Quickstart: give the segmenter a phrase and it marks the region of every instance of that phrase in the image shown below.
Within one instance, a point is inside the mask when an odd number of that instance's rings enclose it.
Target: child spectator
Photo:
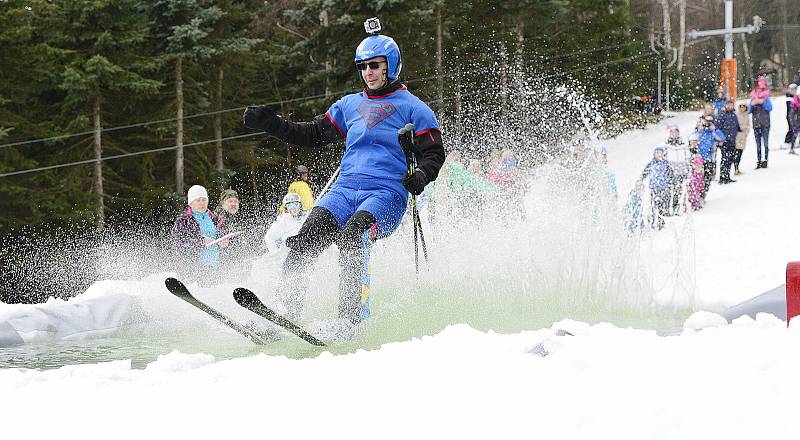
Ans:
[[[669,197],[669,183],[673,177],[673,173],[668,161],[665,159],[665,149],[662,145],[654,149],[653,158],[650,163],[646,166],[642,174],[642,179],[649,177],[649,188],[651,192],[652,216],[652,221],[651,225],[654,229],[661,230],[665,226],[664,217],[668,215]]]

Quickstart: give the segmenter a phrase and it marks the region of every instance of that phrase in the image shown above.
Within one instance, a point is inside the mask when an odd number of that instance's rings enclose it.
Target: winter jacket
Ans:
[[[205,246],[200,225],[194,217],[193,209],[187,206],[186,210],[179,214],[174,221],[171,233],[174,248],[179,259],[179,267],[185,269],[188,264],[193,264],[195,268],[199,268],[200,264],[200,256]],[[224,219],[218,216],[212,211],[209,210],[208,213],[218,232],[223,227]]]
[[[714,153],[717,142],[725,140],[725,134],[718,129],[713,131],[709,128],[705,128],[702,130],[695,131],[699,139],[698,149],[704,161],[709,161],[714,160]]]
[[[728,111],[723,109],[719,113],[715,122],[717,129],[723,132],[725,136],[725,143],[729,145],[734,145],[736,140],[736,136],[741,131],[735,111]]]
[[[736,147],[739,151],[745,149],[746,145],[747,137],[750,131],[751,126],[751,122],[747,112],[736,111],[736,114],[739,124],[741,131],[737,134],[736,139]]]
[[[766,97],[763,104],[753,104],[753,100],[750,101],[750,112],[752,115],[752,126],[754,129],[761,128],[770,128],[770,113],[772,110],[772,103],[770,98]]]
[[[302,180],[298,180],[291,183],[288,188],[287,194],[294,192],[300,197],[302,206],[302,210],[308,212],[313,208],[314,204],[314,199],[312,193],[311,188],[308,182]],[[285,207],[281,206],[281,211],[279,212],[284,212]]]
[[[264,240],[269,253],[273,253],[285,247],[286,239],[297,234],[308,216],[308,213],[303,212],[297,219],[288,213],[281,214],[272,224],[265,235]]]
[[[669,186],[669,182],[672,180],[673,172],[671,167],[666,159],[658,159],[654,158],[645,168],[642,174],[642,178],[650,177],[649,182],[649,187],[651,191],[661,191],[666,190]]]
[[[795,96],[790,104],[790,110],[788,114],[788,117],[790,129],[796,132],[800,131],[800,97]]]

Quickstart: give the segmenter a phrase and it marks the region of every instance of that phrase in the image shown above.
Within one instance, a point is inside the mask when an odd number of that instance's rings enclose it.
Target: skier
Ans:
[[[444,150],[439,125],[434,113],[424,102],[409,92],[399,79],[402,63],[399,47],[391,37],[377,34],[381,28],[376,18],[365,21],[365,28],[372,34],[358,45],[354,59],[358,76],[365,87],[362,92],[345,96],[331,106],[327,112],[306,123],[291,122],[280,117],[267,105],[248,107],[243,114],[244,124],[249,128],[262,130],[289,143],[310,147],[320,147],[344,138],[346,147],[340,166],[340,176],[328,193],[318,201],[297,235],[288,239],[286,244],[290,249],[283,268],[286,290],[282,294],[290,318],[301,315],[307,282],[307,267],[328,247],[335,242],[340,252],[339,315],[341,326],[352,326],[369,317],[368,289],[368,262],[370,245],[376,240],[387,237],[398,227],[406,209],[409,192],[419,196],[427,184],[435,180],[444,159]],[[414,125],[416,165],[409,174],[407,160],[398,138],[398,130],[409,123]]]
[[[287,238],[294,236],[299,232],[301,227],[309,214],[302,210],[302,203],[299,195],[293,192],[286,195],[283,199],[282,205],[285,209],[284,213],[279,215],[265,234],[264,240],[269,254],[273,254],[279,251],[285,247]]]

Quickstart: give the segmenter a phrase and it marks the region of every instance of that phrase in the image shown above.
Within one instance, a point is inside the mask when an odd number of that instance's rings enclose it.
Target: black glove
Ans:
[[[413,195],[420,195],[429,181],[425,173],[420,169],[418,168],[411,174],[406,175],[402,181],[403,186]]]
[[[248,106],[243,115],[243,121],[245,126],[252,129],[262,130],[268,133],[273,133],[279,128],[279,116],[268,106],[263,105],[259,106]]]

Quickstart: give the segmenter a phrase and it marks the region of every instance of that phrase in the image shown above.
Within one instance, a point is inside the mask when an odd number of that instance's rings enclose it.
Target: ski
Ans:
[[[318,346],[324,346],[327,345],[286,318],[275,312],[264,304],[252,291],[244,288],[236,288],[233,294],[235,301],[243,307],[285,329],[311,344]]]
[[[194,297],[182,282],[172,277],[165,279],[165,284],[170,293],[192,305],[206,313],[218,321],[226,325],[257,344],[265,344],[269,342],[268,340],[249,329],[241,325]]]

